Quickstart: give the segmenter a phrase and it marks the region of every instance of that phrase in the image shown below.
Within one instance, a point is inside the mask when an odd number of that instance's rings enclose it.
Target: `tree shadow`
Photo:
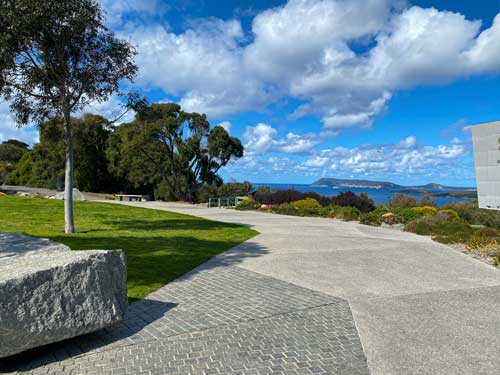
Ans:
[[[230,228],[237,228],[242,225],[215,221],[199,218],[188,218],[184,219],[176,217],[171,219],[151,220],[142,220],[138,219],[128,220],[119,219],[121,220],[106,221],[100,222],[103,224],[111,227],[117,230],[149,231],[162,230],[174,231],[197,230],[218,230]],[[92,232],[96,230],[90,230],[87,232]]]

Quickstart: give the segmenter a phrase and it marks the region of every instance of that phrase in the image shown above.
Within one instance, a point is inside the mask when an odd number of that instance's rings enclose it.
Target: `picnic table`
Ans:
[[[142,195],[124,194],[116,194],[115,197],[116,200],[123,201],[139,201],[139,202],[143,200],[143,196]]]

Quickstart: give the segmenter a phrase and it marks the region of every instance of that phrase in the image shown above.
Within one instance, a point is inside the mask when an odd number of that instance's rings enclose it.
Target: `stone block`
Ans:
[[[19,353],[28,349],[63,340],[105,328],[123,320],[127,309],[126,265],[125,254],[120,250],[96,250],[72,251],[66,246],[44,239],[33,238],[16,233],[0,233],[0,358]]]

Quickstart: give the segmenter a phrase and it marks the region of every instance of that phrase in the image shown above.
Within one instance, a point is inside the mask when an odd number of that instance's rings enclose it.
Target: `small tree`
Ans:
[[[166,104],[153,104],[138,113],[134,122],[119,126],[111,137],[108,152],[111,170],[120,177],[125,177],[137,187],[142,185],[161,186],[168,190],[168,195],[174,199],[193,202],[198,188],[203,184],[219,185],[223,182],[218,173],[232,158],[237,158],[243,156],[243,147],[239,139],[230,136],[224,128],[217,126],[211,129],[205,115],[184,112],[179,105],[172,103]]]
[[[63,118],[66,142],[65,161],[65,233],[75,233],[72,190],[73,186],[73,148],[71,122],[71,114],[82,109],[90,103],[106,101],[111,94],[119,91],[119,82],[124,79],[132,80],[136,76],[137,68],[133,60],[135,51],[128,42],[116,38],[103,24],[103,13],[99,4],[94,0],[0,0],[0,24],[2,28],[0,35],[0,94],[8,101],[19,125],[41,121],[50,117],[59,116]]]

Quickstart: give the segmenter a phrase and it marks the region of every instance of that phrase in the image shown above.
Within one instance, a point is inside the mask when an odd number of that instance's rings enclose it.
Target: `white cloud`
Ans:
[[[107,101],[103,102],[94,102],[89,104],[88,106],[78,113],[74,114],[79,117],[85,113],[89,113],[96,114],[100,115],[111,121],[118,119],[116,123],[123,123],[130,122],[134,119],[135,113],[133,110],[125,111],[124,104],[120,98],[116,95],[111,95]]]
[[[445,83],[473,75],[500,72],[500,14],[496,17],[492,26],[480,32],[481,21],[468,20],[461,14],[429,8],[405,7],[406,2],[398,0],[290,0],[284,5],[261,12],[253,20],[251,34],[245,36],[239,20],[204,19],[181,33],[175,33],[158,23],[145,26],[129,25],[123,27],[121,33],[137,44],[139,52],[137,59],[140,69],[138,83],[146,88],[161,88],[167,92],[179,96],[181,105],[190,111],[205,112],[214,119],[242,111],[262,110],[269,104],[285,96],[302,100],[305,104],[294,110],[293,119],[308,114],[320,115],[326,129],[339,130],[355,126],[369,127],[377,116],[385,111],[394,92],[417,86]]]
[[[291,132],[287,134],[285,138],[279,139],[275,139],[277,131],[269,125],[262,123],[260,123],[253,127],[247,127],[242,137],[245,144],[245,154],[250,155],[262,155],[271,152],[278,152],[292,154],[308,154],[312,152],[314,148],[319,142],[314,135],[298,135]]]
[[[430,146],[419,144],[415,136],[410,136],[397,143],[365,145],[349,149],[342,147],[320,151],[317,156],[305,161],[302,165],[311,168],[329,168],[337,173],[379,176],[393,176],[400,178],[427,175],[431,178],[434,173],[449,173],[460,169],[462,175],[466,169],[463,159],[470,154],[470,146],[455,138],[447,145]]]
[[[220,123],[215,126],[220,126],[224,128],[229,134],[232,126],[231,122],[227,121],[224,121]]]
[[[15,139],[20,140],[27,143],[31,145],[38,142],[38,130],[33,126],[29,126],[17,127],[16,124],[15,119],[12,115],[8,103],[4,101],[0,101],[0,143],[9,139]]]
[[[202,21],[195,27],[181,34],[175,34],[160,25],[148,27],[134,25],[122,34],[130,35],[132,42],[137,45],[138,50],[137,63],[140,68],[137,83],[146,88],[159,87],[170,93],[181,96],[180,104],[187,110],[205,113],[213,117],[218,118],[231,113],[263,107],[275,98],[272,89],[267,87],[260,81],[252,77],[245,69],[241,61],[241,48],[239,43],[244,37],[240,22],[235,20],[226,21],[211,19]]]

